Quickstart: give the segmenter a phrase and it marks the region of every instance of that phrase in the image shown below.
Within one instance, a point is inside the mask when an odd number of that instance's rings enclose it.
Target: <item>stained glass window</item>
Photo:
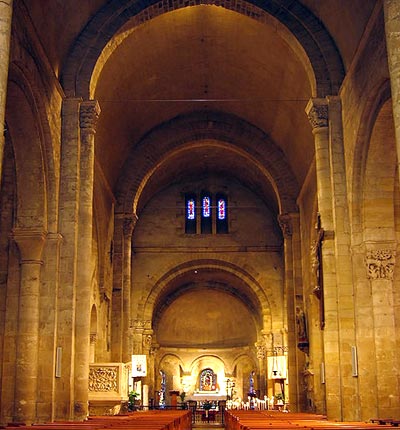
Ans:
[[[215,391],[217,388],[217,376],[212,369],[208,368],[203,370],[202,370],[200,374],[200,391]]]
[[[219,235],[220,234],[228,233],[228,208],[227,199],[225,195],[219,192],[216,196],[217,205],[216,210],[217,214],[216,219],[216,231]]]
[[[196,195],[194,194],[187,194],[185,197],[185,233],[190,234],[196,234],[197,229],[196,210]]]
[[[226,217],[226,204],[225,199],[220,198],[219,200],[218,198],[218,208],[217,206],[218,214],[218,219],[220,220],[224,220]]]
[[[192,198],[191,198],[187,200],[187,219],[190,220],[194,220],[195,218],[195,200]]]
[[[206,191],[203,191],[201,194],[202,209],[201,220],[201,233],[204,234],[211,234],[212,232],[212,219],[211,208],[212,202],[210,194]]]
[[[206,218],[211,216],[211,200],[209,196],[203,196],[202,202],[202,206],[203,216],[204,217]]]
[[[217,193],[214,201],[212,194],[206,190],[203,190],[200,194],[190,193],[185,195],[185,233],[190,234],[195,234],[199,232],[199,228],[202,234],[223,233],[228,233],[228,204],[226,195],[222,193]],[[213,201],[215,202],[213,206]]]

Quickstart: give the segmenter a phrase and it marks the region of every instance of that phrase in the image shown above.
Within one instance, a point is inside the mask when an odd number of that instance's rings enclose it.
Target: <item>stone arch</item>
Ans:
[[[211,368],[217,375],[217,381],[220,386],[225,375],[225,371],[226,365],[225,361],[219,356],[215,354],[200,354],[190,363],[190,367],[189,371],[192,377],[192,383],[194,382],[195,387],[197,388],[199,383],[199,378],[201,371],[207,368]]]
[[[254,19],[265,22],[266,15],[270,15],[295,38],[311,65],[313,76],[309,76],[310,82],[315,82],[313,96],[320,97],[338,93],[344,74],[344,68],[341,58],[332,38],[320,20],[298,1],[293,1],[288,4],[283,0],[275,0],[261,3],[255,0],[239,3],[221,0],[206,1],[202,0],[193,0],[190,5],[212,4],[236,11]],[[83,30],[73,46],[62,75],[62,79],[66,95],[70,97],[79,96],[85,99],[90,99],[90,89],[91,81],[97,61],[106,46],[114,36],[130,19],[135,18],[133,25],[138,25],[161,14],[187,6],[177,0],[167,3],[156,0],[146,0],[140,3],[133,0],[115,0],[106,4],[92,19]]]
[[[248,354],[243,353],[237,356],[233,361],[232,365],[235,381],[236,379],[236,388],[239,396],[243,401],[247,401],[247,396],[245,394],[249,392],[250,384],[250,372],[254,371],[258,372],[263,371],[259,367],[256,361]],[[258,383],[257,378],[255,380],[256,384],[255,388],[258,389]]]
[[[7,116],[7,122],[14,150],[16,170],[17,198],[16,225],[23,228],[42,227],[47,228],[47,202],[46,195],[45,176],[40,138],[36,124],[35,117],[31,110],[31,107],[21,87],[16,82],[10,81],[8,89],[8,100],[13,100],[14,108]],[[24,127],[20,126],[24,123]]]
[[[395,239],[395,234],[394,205],[393,207],[395,183],[399,179],[396,175],[397,163],[396,147],[392,108],[391,99],[387,99],[382,105],[377,113],[377,117],[372,130],[365,167],[365,175],[363,178],[363,223],[364,239],[367,241],[374,241],[378,237],[386,241]],[[384,158],[382,155],[383,149],[382,142],[385,142],[384,149]]]
[[[9,87],[7,97],[6,119],[8,126],[8,130],[13,146],[17,172],[17,225],[23,227],[40,226],[47,230],[57,231],[57,208],[56,187],[57,181],[55,177],[54,160],[50,131],[44,103],[40,95],[44,93],[32,83],[32,79],[27,79],[27,74],[32,72],[23,69],[18,63],[14,62],[9,65]]]
[[[241,268],[231,263],[214,260],[202,259],[204,260],[194,260],[173,268],[165,273],[147,292],[145,297],[142,297],[141,306],[142,317],[143,321],[154,321],[154,312],[159,304],[160,297],[165,296],[168,290],[169,285],[180,277],[195,270],[199,270],[204,269],[225,272],[238,279],[239,282],[248,286],[248,291],[244,293],[234,290],[238,294],[246,294],[246,300],[254,306],[257,313],[259,326],[270,329],[272,324],[271,317],[271,307],[268,299],[268,295],[254,278]]]
[[[296,198],[298,194],[299,188],[293,173],[281,149],[271,142],[267,135],[257,128],[233,115],[216,112],[194,112],[187,115],[181,115],[154,129],[144,137],[140,143],[132,150],[126,162],[116,190],[116,212],[127,213],[135,213],[143,190],[150,177],[161,165],[166,156],[171,156],[176,151],[183,150],[202,140],[214,141],[214,145],[223,145],[226,150],[234,151],[249,163],[253,164],[253,169],[257,170],[271,189],[270,194],[274,194],[276,201],[276,210],[282,213],[297,212]]]
[[[375,88],[374,92],[368,100],[364,108],[360,122],[361,125],[358,131],[353,158],[353,167],[352,180],[350,186],[350,192],[351,200],[350,211],[355,245],[359,244],[364,240],[362,235],[364,223],[364,194],[365,178],[367,167],[368,154],[371,136],[379,114],[383,106],[390,101],[391,96],[390,81],[385,81],[379,87]]]
[[[184,364],[181,358],[176,354],[168,352],[159,357],[158,365],[156,365],[157,371],[161,371],[165,372],[167,389],[166,390],[166,396],[169,397],[169,390],[175,389],[178,387],[173,387],[174,381],[174,377],[180,377],[180,373],[178,376],[177,370],[183,369]],[[157,376],[157,381],[159,381],[161,377]],[[172,360],[172,363],[169,363],[168,360]]]

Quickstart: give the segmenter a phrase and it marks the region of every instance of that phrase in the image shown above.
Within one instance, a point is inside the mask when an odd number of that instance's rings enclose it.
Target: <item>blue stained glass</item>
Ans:
[[[203,217],[208,218],[206,217],[210,217],[211,213],[211,209],[210,207],[211,205],[209,196],[204,196],[202,202]]]
[[[188,199],[187,204],[187,219],[190,220],[194,220],[195,218],[195,203],[194,199]]]
[[[224,220],[226,217],[226,203],[224,199],[219,199],[218,202],[218,219],[220,220]]]

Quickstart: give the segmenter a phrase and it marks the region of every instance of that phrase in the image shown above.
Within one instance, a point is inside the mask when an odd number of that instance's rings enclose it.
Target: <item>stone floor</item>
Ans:
[[[202,423],[200,424],[193,424],[192,427],[193,430],[203,430],[208,429],[217,430],[221,430],[225,429],[225,427],[219,423],[215,424],[211,423],[207,424]]]

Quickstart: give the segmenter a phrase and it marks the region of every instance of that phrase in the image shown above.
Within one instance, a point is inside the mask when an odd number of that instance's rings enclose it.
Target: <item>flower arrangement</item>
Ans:
[[[212,403],[210,401],[206,400],[205,400],[203,404],[203,409],[206,410],[210,410],[212,407]]]

